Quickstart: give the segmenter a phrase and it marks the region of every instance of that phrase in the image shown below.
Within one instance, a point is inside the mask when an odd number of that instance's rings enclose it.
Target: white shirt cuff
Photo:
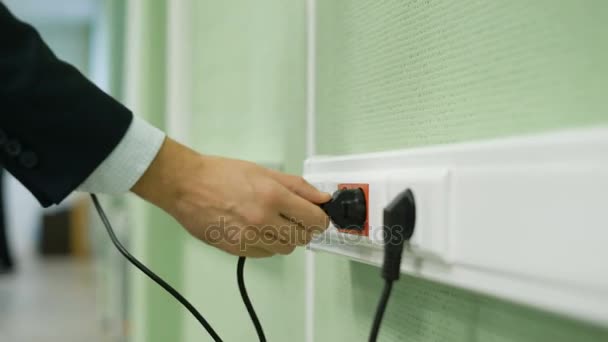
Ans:
[[[165,138],[165,134],[157,128],[151,125],[142,119],[134,116],[132,122],[125,135],[119,143],[109,155],[81,185],[76,189],[80,191],[93,193],[116,194],[120,194],[128,192],[144,173],[158,153]]]

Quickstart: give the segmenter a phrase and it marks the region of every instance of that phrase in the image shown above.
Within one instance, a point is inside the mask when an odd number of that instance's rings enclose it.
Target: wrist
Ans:
[[[164,141],[157,155],[148,168],[132,188],[131,191],[143,199],[155,205],[168,212],[171,212],[171,208],[178,200],[185,190],[185,186],[187,170],[191,168],[193,163],[201,159],[197,153],[167,137]]]

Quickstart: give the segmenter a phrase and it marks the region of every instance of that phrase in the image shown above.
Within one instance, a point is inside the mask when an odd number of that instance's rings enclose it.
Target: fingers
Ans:
[[[291,244],[285,243],[279,240],[273,235],[270,233],[266,233],[255,241],[249,242],[252,247],[264,250],[273,254],[277,254],[286,255],[291,254],[296,248],[295,244]]]
[[[260,258],[275,255],[275,254],[286,255],[291,254],[297,246],[302,246],[308,244],[313,236],[303,227],[276,213],[265,220],[265,225],[256,225],[236,226],[238,233],[235,235],[228,235],[226,231],[235,231],[230,229],[225,230],[224,238],[217,241],[213,245],[234,255]]]
[[[270,257],[276,254],[272,252],[264,249],[253,247],[251,247],[245,251],[241,256],[245,256],[251,258],[261,258]]]
[[[294,238],[297,232],[298,226],[290,222],[276,213],[267,218],[264,225],[250,225],[244,228],[240,236],[240,244],[242,250],[247,250],[251,247],[264,250],[273,254],[277,254],[286,255],[292,253],[297,244]]]
[[[281,216],[282,218],[290,223],[289,235],[291,239],[290,242],[298,246],[304,246],[308,244],[312,240],[314,231],[305,228],[305,227],[294,220],[288,218],[282,215]],[[281,231],[281,238],[288,235],[285,231]]]
[[[327,193],[318,190],[304,179],[302,177],[286,174],[273,170],[269,170],[272,177],[282,185],[288,189],[292,192],[309,201],[318,204],[325,203],[331,199],[331,195]]]
[[[255,258],[262,258],[274,256],[276,253],[264,248],[257,247],[250,244],[237,244],[224,241],[223,242],[210,244],[232,255],[237,256],[241,256]]]
[[[303,246],[309,243],[313,239],[313,234],[297,223],[293,222],[282,216],[278,215],[269,220],[267,225],[263,227],[257,227],[253,226],[247,229],[249,234],[244,234],[254,238],[243,241],[247,246],[252,246],[259,249],[262,249],[271,253],[284,255],[291,254],[297,246]]]
[[[272,225],[266,228],[265,233],[267,233],[274,237],[278,241],[289,245],[300,246],[306,244],[305,240],[306,240],[308,233],[305,228],[296,223],[291,221],[287,218],[281,215],[277,215],[271,222],[268,222]]]
[[[317,205],[313,204],[301,197],[293,194],[285,189],[280,195],[281,200],[278,204],[278,208],[281,214],[293,222],[296,222],[305,228],[308,232],[320,232],[325,230],[329,223],[328,218],[323,210]]]
[[[272,170],[268,170],[271,176],[288,191],[280,193],[279,212],[286,218],[304,227],[310,235],[324,231],[330,222],[326,215],[316,204],[326,203],[331,199],[331,195],[318,190],[301,177],[287,174]],[[306,236],[305,239],[308,243],[313,236]]]

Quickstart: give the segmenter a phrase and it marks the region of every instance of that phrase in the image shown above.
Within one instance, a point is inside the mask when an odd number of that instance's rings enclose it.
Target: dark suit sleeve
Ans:
[[[132,120],[131,112],[95,86],[73,67],[59,60],[42,40],[39,34],[30,26],[18,20],[0,2],[0,162],[14,176],[45,206],[60,202],[88,177],[122,139]]]

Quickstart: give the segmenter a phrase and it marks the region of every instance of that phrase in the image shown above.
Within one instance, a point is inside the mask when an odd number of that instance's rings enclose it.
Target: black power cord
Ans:
[[[392,289],[393,282],[399,279],[402,254],[405,242],[410,239],[414,231],[416,216],[415,200],[412,191],[408,189],[397,196],[384,210],[384,233],[385,243],[382,276],[385,280],[385,285],[377,308],[369,338],[369,342],[376,342],[380,327]],[[366,220],[366,201],[362,189],[343,189],[337,191],[329,202],[321,205],[323,209],[337,226],[346,229],[361,230]],[[216,342],[223,341],[211,326],[189,301],[184,298],[181,294],[130,254],[117,238],[109,221],[95,194],[91,194],[92,201],[114,245],[125,258],[175,298],[195,317]],[[256,331],[260,342],[267,342],[263,329],[247,293],[244,280],[244,271],[245,257],[239,257],[237,265],[237,280],[240,294]]]
[[[378,336],[382,319],[386,310],[389,297],[391,293],[393,282],[399,279],[402,256],[405,242],[409,240],[413,234],[416,220],[416,210],[414,197],[412,191],[408,189],[398,195],[384,210],[383,224],[384,234],[384,258],[382,270],[382,276],[385,280],[384,289],[378,304],[369,337],[369,342],[375,342]]]
[[[237,280],[240,294],[251,320],[254,326],[260,342],[267,342],[264,332],[263,328],[259,320],[251,302],[248,295],[244,280],[244,266],[246,259],[245,257],[239,257],[237,265]]]
[[[212,338],[215,342],[222,342],[222,340],[212,327],[190,302],[185,298],[176,290],[134,257],[132,256],[120,242],[116,236],[110,223],[96,195],[95,194],[91,194],[92,201],[113,243],[122,255],[130,262],[170,294],[184,306],[200,323]]]
[[[416,210],[413,192],[408,189],[399,194],[384,210],[383,222],[384,226],[384,259],[382,269],[382,276],[386,281],[377,308],[370,333],[369,342],[376,342],[381,324],[393,286],[393,282],[399,279],[402,254],[405,242],[409,240],[413,234],[416,220]],[[367,200],[362,189],[338,189],[333,195],[329,202],[319,205],[331,219],[335,226],[339,228],[357,231],[363,230],[366,221],[367,207]]]
[[[383,291],[377,307],[376,314],[375,314],[372,326],[370,333],[369,341],[376,341],[377,337],[379,333],[380,326],[384,315],[391,292],[393,283],[392,281],[386,281],[384,285]]]

